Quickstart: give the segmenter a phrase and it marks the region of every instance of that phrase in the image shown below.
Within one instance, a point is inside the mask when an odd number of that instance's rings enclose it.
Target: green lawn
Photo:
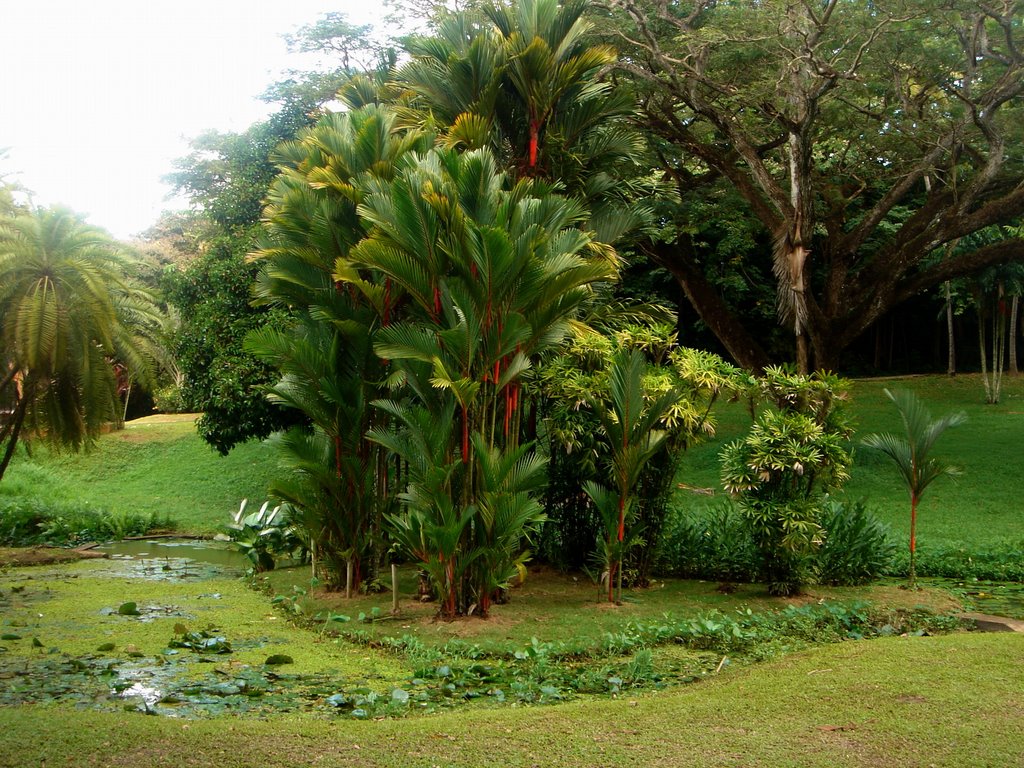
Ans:
[[[728,671],[704,683],[641,696],[514,709],[468,709],[424,718],[370,722],[282,715],[269,719],[222,718],[192,721],[41,706],[0,709],[0,766],[216,766],[224,768],[258,765],[264,768],[292,766],[605,766],[914,766],[1019,766],[1024,752],[1024,706],[1019,683],[1024,677],[1024,636],[975,634],[877,640],[820,647],[758,666]]]
[[[865,500],[876,515],[902,535],[909,533],[909,501],[894,467],[884,457],[858,445],[859,437],[877,431],[900,431],[902,426],[894,406],[884,395],[883,389],[910,388],[927,404],[934,418],[949,411],[965,411],[969,423],[946,432],[933,453],[948,459],[964,471],[958,479],[939,479],[929,488],[919,510],[918,539],[922,546],[939,543],[981,547],[1003,540],[1024,541],[1024,513],[1017,484],[1024,475],[1024,377],[1004,379],[1002,402],[996,405],[985,405],[983,387],[979,375],[961,375],[951,378],[944,376],[923,376],[894,379],[864,379],[854,381],[850,404],[858,429],[854,443],[855,459],[851,480],[840,495],[851,500]],[[677,498],[681,509],[698,511],[722,496],[719,487],[718,451],[726,443],[742,435],[750,424],[749,415],[742,404],[725,404],[718,409],[720,427],[715,440],[691,450],[685,458],[679,479],[684,485],[704,491],[717,490],[715,498],[682,487]]]
[[[102,436],[95,450],[81,454],[63,453],[54,454],[37,445],[29,459],[22,450],[0,485],[0,498],[34,498],[93,507],[115,513],[134,512],[169,516],[182,532],[206,534],[220,530],[244,498],[261,503],[266,497],[266,487],[276,462],[271,447],[259,441],[241,445],[224,458],[198,438],[192,416],[156,416],[129,422],[124,429]]]
[[[559,705],[460,706],[428,716],[363,722],[314,701],[308,711],[283,713],[270,704],[252,714],[189,720],[43,703],[0,707],[0,765],[197,766],[564,766],[627,765],[872,766],[1021,765],[1024,667],[1024,635],[958,634],[935,637],[892,637],[807,648],[807,640],[781,638],[755,654],[721,666],[707,651],[667,642],[652,649],[655,668],[669,670],[702,665],[703,682],[579,698]],[[529,646],[532,639],[588,651],[609,633],[713,610],[773,610],[795,602],[813,607],[826,600],[866,600],[889,609],[951,610],[954,600],[941,591],[911,592],[883,584],[860,589],[814,588],[794,602],[769,598],[754,584],[724,596],[712,583],[668,581],[630,594],[622,607],[600,602],[593,584],[536,568],[508,605],[495,606],[491,620],[435,621],[435,605],[416,602],[412,569],[403,569],[401,613],[395,619],[339,625],[359,640],[354,644],[290,624],[269,605],[269,594],[294,595],[306,613],[389,613],[389,594],[348,599],[316,589],[300,595],[292,587],[308,588],[308,569],[275,572],[266,577],[267,596],[230,579],[146,581],[109,573],[102,561],[0,571],[0,606],[6,639],[0,652],[0,694],[19,684],[18,664],[94,663],[108,657],[97,649],[112,642],[120,659],[129,649],[152,660],[163,656],[176,622],[225,634],[237,646],[231,658],[195,666],[188,674],[231,678],[277,651],[294,656],[285,672],[328,676],[322,696],[342,685],[405,686],[415,653],[387,653],[385,638],[407,636],[435,654],[452,640],[498,655]],[[20,455],[0,494],[40,497],[110,509],[170,514],[186,531],[211,532],[221,526],[242,496],[260,500],[275,459],[266,444],[250,444],[222,459],[202,443],[189,420],[149,419],[104,437],[95,452],[84,456]],[[1008,381],[1003,405],[984,407],[977,377],[925,377],[902,381],[858,381],[852,406],[864,432],[892,427],[896,415],[881,393],[883,386],[911,385],[935,411],[966,409],[972,421],[948,435],[942,446],[967,472],[957,483],[936,484],[922,509],[922,535],[976,545],[1024,533],[1012,499],[1024,462],[1013,441],[1022,432],[1023,382]],[[897,529],[904,529],[905,502],[892,469],[861,451],[848,494],[863,497]],[[717,488],[717,446],[705,445],[688,454],[680,480],[697,488]],[[725,406],[717,445],[742,433],[749,421],[739,406]],[[137,619],[110,612],[123,601],[136,601],[147,615]],[[708,504],[708,496],[681,487],[679,497],[692,507]],[[595,664],[621,664],[627,659],[599,657]],[[177,657],[166,657],[159,665],[173,668]]]

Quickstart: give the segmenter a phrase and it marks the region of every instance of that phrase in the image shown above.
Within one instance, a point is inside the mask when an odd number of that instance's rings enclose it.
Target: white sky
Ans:
[[[302,67],[302,62],[288,56],[281,36],[331,11],[344,12],[354,24],[372,23],[381,11],[378,0],[285,0],[281,3],[243,0],[5,0],[0,9],[0,149],[9,148],[6,158],[0,157],[0,174],[32,190],[36,204],[64,204],[123,239],[152,225],[162,210],[182,205],[164,200],[169,191],[159,178],[172,170],[172,160],[188,153],[188,139],[208,129],[240,131],[269,114],[271,107],[256,98],[285,69]]]

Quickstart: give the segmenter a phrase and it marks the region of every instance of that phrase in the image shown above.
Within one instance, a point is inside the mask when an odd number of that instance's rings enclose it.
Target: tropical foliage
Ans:
[[[357,77],[341,93],[356,107],[347,115],[329,115],[276,153],[280,175],[271,188],[256,293],[259,301],[291,312],[292,323],[251,333],[245,348],[280,371],[283,379],[269,389],[271,400],[301,413],[307,422],[279,440],[290,474],[273,485],[272,494],[294,507],[324,558],[373,565],[384,530],[429,572],[445,615],[487,610],[515,574],[525,557],[523,540],[542,517],[535,496],[544,483],[543,463],[522,440],[525,406],[520,379],[535,358],[561,341],[595,283],[615,278],[615,256],[606,239],[640,220],[622,207],[597,234],[594,205],[611,205],[613,183],[595,183],[603,158],[626,158],[636,143],[600,155],[590,143],[602,132],[608,149],[622,100],[592,78],[609,54],[583,45],[582,5],[529,0],[517,13],[491,8],[486,17],[455,13],[437,36],[410,44],[413,59],[390,84],[378,77]],[[563,197],[545,179],[555,157],[580,159],[593,153],[593,166],[575,176],[582,199]],[[461,58],[479,69],[479,77],[457,82],[445,68]],[[477,110],[498,103],[523,104],[484,124]],[[530,65],[507,55],[517,45],[543,59]],[[576,128],[566,133],[552,121],[575,114]]]
[[[729,444],[722,452],[722,478],[725,489],[736,498],[761,554],[763,572],[772,595],[793,595],[809,578],[809,557],[822,543],[826,532],[821,522],[827,491],[840,487],[847,479],[852,457],[845,444],[853,431],[841,407],[848,383],[829,374],[797,375],[778,368],[769,368],[753,387],[752,397],[764,405],[747,437]]]
[[[0,443],[4,448],[0,464],[1,479],[13,456],[18,440],[26,434],[77,450],[90,445],[105,424],[121,421],[119,387],[128,373],[144,382],[148,381],[158,355],[157,344],[162,318],[152,296],[134,285],[130,279],[131,265],[123,250],[106,233],[88,225],[65,209],[39,209],[21,212],[0,222],[0,409]]]
[[[916,551],[916,521],[918,505],[927,487],[939,477],[956,475],[960,471],[942,460],[929,455],[936,441],[947,429],[966,422],[966,415],[962,413],[952,413],[933,421],[930,414],[923,404],[912,392],[904,390],[893,392],[885,389],[885,393],[896,406],[905,430],[905,436],[888,433],[873,434],[864,439],[864,445],[881,451],[894,462],[910,496],[911,508],[909,551],[909,579],[911,587],[916,587],[915,555]]]
[[[556,356],[540,366],[530,381],[542,407],[553,479],[545,500],[549,517],[544,536],[546,556],[565,566],[582,567],[599,538],[602,570],[609,573],[608,551],[623,547],[629,574],[623,574],[630,584],[646,584],[686,447],[714,434],[713,405],[719,397],[734,392],[743,380],[738,371],[713,354],[676,346],[676,333],[667,324],[639,324],[641,307],[612,309],[590,314]],[[619,503],[605,525],[596,513],[603,507],[604,490],[594,485],[594,504],[580,498],[580,481],[609,484],[621,493],[627,475],[625,463],[640,460],[641,470],[627,492],[635,501],[623,507],[624,547],[618,545]],[[656,441],[652,452],[634,452],[649,439]],[[624,434],[620,424],[632,422]],[[633,378],[639,372],[639,391]]]

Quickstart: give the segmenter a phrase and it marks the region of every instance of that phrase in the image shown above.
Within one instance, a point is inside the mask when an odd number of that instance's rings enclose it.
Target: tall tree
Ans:
[[[0,422],[0,479],[5,473],[24,429],[57,445],[78,449],[92,443],[104,424],[119,421],[118,365],[144,382],[150,377],[152,358],[150,344],[161,321],[151,296],[132,285],[123,249],[104,232],[88,225],[65,209],[41,209],[23,212],[0,222],[0,402],[4,409]]]
[[[372,187],[388,183],[405,153],[429,148],[429,137],[415,132],[403,134],[395,129],[395,115],[385,107],[369,106],[342,114],[331,114],[277,149],[274,156],[282,174],[272,183],[265,213],[266,231],[252,257],[259,269],[255,292],[257,303],[288,311],[289,321],[250,332],[245,349],[274,368],[279,378],[266,388],[272,403],[297,416],[300,423],[279,440],[283,461],[290,471],[272,482],[271,493],[292,506],[308,532],[314,553],[329,565],[328,579],[337,579],[351,567],[354,587],[374,570],[373,541],[390,498],[384,452],[365,435],[380,420],[370,404],[379,394],[387,370],[372,348],[382,325],[388,325],[396,310],[394,297],[384,278],[356,268],[346,272],[347,286],[333,276],[337,261],[347,259],[352,248],[366,236],[371,226],[356,211]]]
[[[1024,54],[1019,43],[1021,5],[1015,0],[989,2],[902,0],[864,3],[854,0],[729,2],[649,0],[610,0],[617,35],[630,47],[618,66],[634,77],[641,91],[642,120],[662,143],[664,162],[683,202],[723,184],[736,190],[771,240],[779,319],[792,330],[800,367],[835,368],[845,348],[895,305],[945,280],[1024,255],[1024,242],[1007,240],[944,259],[943,246],[989,225],[1008,221],[1024,212],[1024,157],[1019,99],[1024,91]],[[699,238],[689,237],[693,222],[678,221],[678,235],[650,245],[651,254],[674,275],[701,316],[738,362],[753,369],[769,362],[756,337],[733,312],[707,273],[707,257]]]
[[[241,134],[207,133],[193,141],[194,152],[178,161],[178,170],[167,178],[178,191],[188,196],[197,210],[186,224],[195,253],[191,259],[167,272],[165,287],[170,301],[183,319],[176,337],[176,351],[183,376],[183,401],[188,408],[204,413],[197,426],[204,439],[224,454],[235,444],[254,438],[262,438],[290,423],[285,412],[269,405],[259,388],[276,379],[273,370],[243,349],[245,334],[268,323],[282,322],[281,313],[251,306],[251,290],[258,267],[244,260],[261,232],[262,201],[277,170],[269,157],[277,145],[311,123],[305,107],[292,103],[267,121],[257,123]]]

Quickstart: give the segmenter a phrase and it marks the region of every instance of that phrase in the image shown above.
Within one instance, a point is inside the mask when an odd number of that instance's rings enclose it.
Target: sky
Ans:
[[[0,175],[30,190],[36,205],[62,204],[86,216],[88,221],[125,240],[149,227],[164,209],[184,207],[181,200],[166,200],[171,190],[160,180],[188,150],[188,140],[207,130],[241,131],[273,110],[257,97],[284,69],[301,68],[304,62],[288,54],[282,36],[328,12],[344,12],[354,24],[373,23],[382,12],[378,0],[286,0],[280,3],[235,0],[31,0],[5,3],[0,15]]]

